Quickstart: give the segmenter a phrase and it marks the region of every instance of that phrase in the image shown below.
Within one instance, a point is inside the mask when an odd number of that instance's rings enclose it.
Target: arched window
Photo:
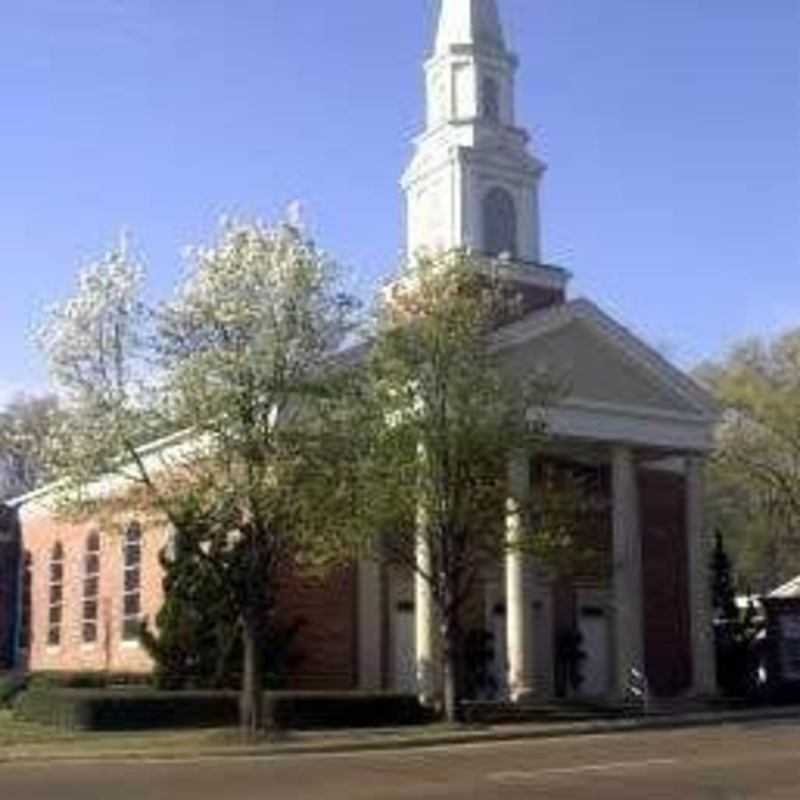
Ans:
[[[500,90],[497,81],[492,78],[485,78],[482,83],[481,88],[481,117],[487,120],[497,122],[500,118]]]
[[[133,523],[125,530],[123,544],[123,598],[122,637],[123,641],[138,641],[141,623],[141,577],[142,535],[140,525]]]
[[[23,565],[21,585],[20,623],[19,642],[20,650],[29,651],[32,643],[32,609],[33,587],[33,557],[29,551],[25,551],[23,558]]]
[[[90,644],[96,643],[98,638],[99,593],[99,585],[101,565],[101,539],[99,533],[93,532],[87,537],[84,561],[83,602],[82,621],[82,639],[84,643]]]
[[[49,581],[48,637],[47,642],[49,647],[58,647],[61,643],[64,601],[64,550],[61,542],[56,542],[51,553]]]
[[[499,187],[490,190],[484,198],[482,211],[483,225],[484,250],[487,255],[498,256],[505,254],[513,258],[517,256],[517,216],[514,200],[509,191]]]

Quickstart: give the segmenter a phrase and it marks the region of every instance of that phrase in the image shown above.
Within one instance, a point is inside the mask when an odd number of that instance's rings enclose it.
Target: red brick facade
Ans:
[[[644,623],[646,670],[651,688],[657,696],[672,696],[689,689],[692,682],[686,508],[686,485],[683,476],[666,472],[643,471],[640,475],[641,516],[644,596]]]
[[[299,657],[298,665],[290,677],[290,688],[302,690],[348,690],[357,688],[357,615],[356,568],[343,569],[324,579],[291,580],[285,585],[279,605],[279,614],[286,623],[301,619],[303,624],[293,645]]]
[[[84,637],[88,544],[90,535],[98,530],[90,524],[73,524],[42,515],[30,518],[24,524],[23,547],[31,568],[30,613],[30,645],[23,654],[25,664],[31,671],[105,671],[115,673],[147,673],[153,668],[149,656],[136,640],[124,641],[123,622],[125,597],[124,578],[123,532],[101,533],[99,584],[97,596],[97,639],[88,643]],[[287,624],[299,619],[304,622],[293,645],[300,657],[291,681],[292,689],[350,689],[356,687],[355,569],[340,571],[324,581],[290,579],[285,584],[279,613]],[[140,596],[142,617],[153,621],[163,601],[162,575],[159,554],[167,542],[165,530],[144,528],[142,532]],[[54,549],[59,542],[64,552],[62,591],[55,590],[56,595],[63,593],[59,644],[55,646],[48,642],[51,627],[52,567]]]
[[[640,521],[642,542],[643,617],[646,672],[651,690],[659,697],[671,697],[689,689],[692,683],[685,480],[682,475],[665,471],[639,470]],[[597,571],[572,580],[558,580],[554,587],[555,631],[568,629],[576,624],[576,585],[610,586],[612,535],[611,519],[602,514],[584,534],[596,557]],[[610,476],[606,467],[600,470],[598,483],[609,503],[611,495]]]
[[[150,658],[136,641],[123,641],[123,531],[100,532],[100,565],[96,615],[97,637],[95,642],[85,642],[83,636],[87,546],[89,538],[97,529],[89,524],[74,524],[42,515],[26,520],[23,529],[23,550],[30,563],[31,587],[30,620],[30,641],[26,656],[27,667],[34,671],[106,671],[118,673],[148,672],[151,668]],[[144,529],[143,533],[140,590],[142,616],[152,620],[162,603],[161,569],[158,556],[166,541],[164,532]],[[48,643],[51,627],[51,588],[58,583],[50,580],[54,550],[59,542],[63,549],[63,597],[60,628],[60,644]]]
[[[564,289],[552,289],[516,282],[512,282],[513,290],[519,295],[521,308],[520,311],[525,315],[553,306],[564,304],[566,297]]]
[[[147,673],[152,667],[148,656],[136,641],[123,641],[124,565],[122,532],[102,533],[99,553],[100,563],[97,599],[97,638],[93,643],[84,640],[87,543],[95,528],[88,524],[70,524],[42,514],[24,520],[21,545],[30,563],[30,619],[25,623],[31,632],[30,646],[25,655],[25,666],[34,671],[105,671],[117,673]],[[644,620],[647,675],[656,695],[671,696],[691,686],[691,665],[684,477],[667,472],[641,471],[639,480],[643,545]],[[291,673],[291,688],[351,690],[359,686],[358,575],[356,567],[341,570],[323,580],[290,578],[284,581],[278,610],[284,623],[303,621],[293,646],[299,658]],[[159,553],[167,542],[163,529],[143,529],[141,557],[141,615],[153,621],[164,597]],[[555,631],[574,624],[576,585],[610,586],[605,567],[599,566],[599,572],[576,582],[560,581],[554,589]],[[59,645],[48,644],[53,594],[52,556],[58,542],[63,551],[63,593]],[[594,548],[598,549],[597,565],[609,564],[611,541],[610,521],[603,513],[590,528]],[[0,601],[7,609],[0,617],[0,636],[9,634],[13,599],[9,588],[17,585],[16,572],[11,576],[7,559],[0,563],[7,573],[0,582]],[[606,468],[602,468],[597,485],[603,494],[611,493]],[[384,652],[384,673],[389,658]],[[390,623],[384,614],[384,629]],[[385,646],[389,636],[381,636]]]

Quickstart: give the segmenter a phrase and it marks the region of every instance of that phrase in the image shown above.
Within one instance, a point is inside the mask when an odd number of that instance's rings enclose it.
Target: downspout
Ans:
[[[9,627],[4,641],[0,642],[0,668],[15,669],[17,657],[17,642],[19,626],[20,567],[19,550],[19,535],[16,510],[11,507],[0,504],[0,543],[3,551],[7,553],[9,560],[7,574],[4,567],[2,572],[8,576],[9,582],[9,604],[7,609],[3,610],[3,616],[7,614]]]

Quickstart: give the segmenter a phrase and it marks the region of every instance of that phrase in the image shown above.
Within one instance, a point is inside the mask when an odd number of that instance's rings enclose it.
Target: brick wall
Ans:
[[[298,619],[305,621],[292,645],[300,658],[290,682],[290,688],[301,690],[348,690],[357,688],[357,655],[356,567],[339,570],[324,579],[289,579],[284,586],[278,608],[279,617],[287,625]]]
[[[32,564],[31,619],[31,645],[27,655],[27,666],[33,671],[108,671],[118,673],[147,673],[153,668],[145,650],[136,642],[123,641],[123,551],[121,531],[101,533],[98,638],[92,645],[82,641],[84,570],[87,540],[96,527],[88,523],[75,524],[40,515],[25,519],[23,526],[23,547]],[[356,686],[357,645],[355,605],[355,569],[344,569],[323,580],[289,578],[286,582],[279,610],[282,621],[288,624],[300,617],[306,621],[292,645],[301,656],[291,686],[300,689],[350,689]],[[163,600],[162,577],[159,553],[168,540],[165,529],[144,527],[142,533],[141,598],[143,616],[153,622]],[[48,646],[49,578],[51,557],[55,543],[60,541],[64,549],[64,596],[61,643],[58,647]]]
[[[102,671],[139,673],[151,670],[150,659],[138,643],[122,641],[123,605],[123,535],[121,530],[101,532],[97,642],[89,643],[82,641],[85,565],[87,538],[98,529],[90,523],[69,523],[44,514],[23,520],[23,550],[30,559],[32,580],[31,599],[31,638],[27,658],[28,668],[34,671]],[[162,602],[161,570],[157,555],[166,542],[165,530],[144,528],[142,534],[141,593],[142,615],[153,620]],[[57,541],[63,545],[64,554],[63,603],[60,646],[48,645],[51,557]]]
[[[564,290],[551,289],[519,283],[513,283],[514,289],[518,294],[521,302],[521,313],[528,314],[556,305],[560,305],[564,303],[566,298]]]
[[[658,696],[669,697],[688,689],[691,684],[691,655],[689,613],[685,478],[680,475],[662,471],[639,470],[640,514],[642,541],[643,607],[646,669],[651,688]],[[595,522],[583,534],[583,541],[590,543],[596,556],[597,571],[586,571],[577,578],[557,581],[554,588],[555,612],[555,631],[575,624],[575,585],[593,585],[611,587],[611,555],[613,534],[609,515],[599,515]],[[606,468],[600,471],[599,485],[607,499],[611,494],[610,477]]]
[[[685,480],[682,476],[666,472],[644,471],[640,475],[642,544],[643,554],[644,610],[646,669],[652,689],[658,696],[672,696],[690,687],[692,674],[689,611],[689,599]]]

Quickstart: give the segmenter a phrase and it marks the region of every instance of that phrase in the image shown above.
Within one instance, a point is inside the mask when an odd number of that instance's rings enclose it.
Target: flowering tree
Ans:
[[[443,647],[445,712],[449,720],[456,720],[463,691],[463,611],[484,565],[499,560],[506,548],[504,520],[508,492],[507,463],[510,452],[525,447],[532,455],[547,435],[541,420],[529,420],[528,409],[545,406],[555,398],[559,387],[553,376],[520,377],[503,370],[491,346],[493,331],[516,312],[515,298],[497,277],[466,252],[420,257],[412,269],[381,298],[377,312],[375,339],[367,361],[369,423],[360,425],[362,440],[358,449],[359,517],[367,537],[376,536],[374,555],[405,567],[428,586]],[[518,547],[541,550],[570,536],[573,505],[565,505],[563,515],[557,502],[536,509],[539,521],[535,534],[519,539]],[[532,508],[519,508],[530,517]]]
[[[251,734],[262,726],[259,640],[274,611],[281,579],[303,559],[305,567],[320,566],[340,549],[316,546],[326,521],[335,520],[349,502],[337,468],[345,451],[335,409],[348,374],[342,369],[331,371],[332,359],[353,326],[355,302],[340,290],[333,262],[290,226],[227,224],[213,245],[191,251],[188,272],[174,299],[148,314],[141,301],[142,270],[127,254],[118,251],[83,273],[77,296],[51,313],[41,337],[55,378],[71,397],[71,422],[62,432],[56,454],[67,504],[87,512],[117,506],[152,514],[172,523],[180,542],[218,571],[236,607],[244,646],[242,725]],[[122,477],[122,490],[98,497],[87,490],[99,475]],[[167,429],[178,433],[144,454],[141,445]]]
[[[164,430],[165,419],[156,417],[147,384],[149,347],[148,330],[149,314],[142,299],[145,271],[124,243],[80,272],[76,293],[65,302],[51,307],[35,335],[36,341],[46,357],[52,380],[63,399],[62,413],[51,431],[45,459],[51,473],[58,476],[64,510],[84,508],[94,499],[86,490],[100,475],[124,473],[125,479],[143,481],[149,476],[139,457],[139,447]]]
[[[232,586],[240,611],[245,654],[243,721],[253,727],[260,724],[260,661],[257,654],[262,623],[275,601],[280,580],[301,556],[308,566],[316,539],[325,532],[325,522],[337,517],[337,501],[344,498],[337,468],[337,454],[344,452],[333,412],[340,396],[331,360],[352,328],[355,303],[338,289],[334,264],[291,227],[229,226],[214,247],[195,251],[191,270],[175,301],[163,308],[159,321],[159,355],[176,421],[213,444],[202,478],[206,498],[222,513],[225,524],[217,527],[219,536],[234,533],[240,565]]]

